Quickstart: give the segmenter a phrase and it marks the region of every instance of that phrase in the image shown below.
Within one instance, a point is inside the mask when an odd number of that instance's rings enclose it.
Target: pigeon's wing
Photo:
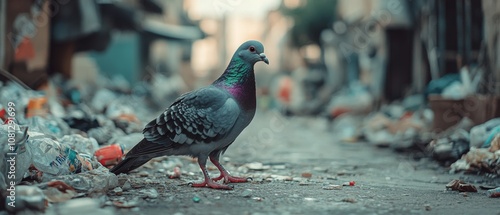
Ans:
[[[215,87],[209,87],[188,93],[180,97],[167,109],[158,117],[147,124],[143,131],[145,139],[151,142],[163,145],[172,143],[177,144],[209,143],[219,140],[227,135],[234,125],[240,113],[240,108],[236,101],[226,92]]]

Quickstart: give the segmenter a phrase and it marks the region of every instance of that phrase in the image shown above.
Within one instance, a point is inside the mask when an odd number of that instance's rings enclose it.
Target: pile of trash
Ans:
[[[335,133],[345,141],[365,141],[380,147],[390,147],[398,151],[417,153],[421,157],[431,157],[443,164],[450,167],[452,173],[463,171],[467,173],[485,173],[496,177],[500,175],[500,109],[498,105],[500,100],[494,96],[484,95],[479,93],[481,87],[480,82],[483,76],[479,69],[472,72],[464,68],[456,74],[447,75],[430,82],[425,93],[409,96],[404,99],[382,107],[377,111],[368,115],[342,114],[336,117],[333,126]]]
[[[152,111],[144,91],[140,91],[124,93],[116,89],[112,83],[106,83],[101,87],[68,91],[72,95],[65,95],[54,90],[38,91],[29,90],[13,82],[0,83],[0,144],[0,159],[6,161],[6,165],[0,165],[0,198],[5,204],[0,207],[9,211],[14,212],[25,210],[46,210],[49,203],[66,201],[75,197],[102,195],[119,185],[117,176],[109,172],[108,167],[120,161],[125,151],[131,149],[143,136],[141,132],[144,125],[139,119],[148,119],[161,110]],[[15,194],[15,200],[9,201]],[[15,208],[8,204],[15,204]]]

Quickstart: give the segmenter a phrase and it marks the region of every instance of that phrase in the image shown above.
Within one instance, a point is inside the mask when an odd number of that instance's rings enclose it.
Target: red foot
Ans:
[[[253,180],[250,178],[238,177],[232,176],[228,174],[226,175],[221,173],[221,175],[217,177],[212,179],[214,181],[218,181],[222,179],[224,179],[224,182],[225,184],[230,183],[243,183]]]
[[[231,190],[234,188],[231,186],[227,185],[219,184],[211,180],[205,180],[204,182],[198,183],[191,183],[191,186],[194,187],[208,187],[214,189],[220,189]]]

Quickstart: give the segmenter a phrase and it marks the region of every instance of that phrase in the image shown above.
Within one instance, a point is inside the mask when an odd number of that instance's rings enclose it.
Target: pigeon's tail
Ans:
[[[152,158],[143,159],[145,158],[137,157],[134,157],[130,158],[126,158],[118,164],[111,169],[109,171],[117,175],[122,173],[126,173],[135,169],[141,166],[150,160]]]
[[[150,142],[145,139],[143,139],[127,153],[125,159],[109,170],[111,172],[117,175],[121,173],[126,173],[135,169],[141,166],[153,158],[156,157],[167,154],[166,151],[168,151],[172,148],[162,145]]]

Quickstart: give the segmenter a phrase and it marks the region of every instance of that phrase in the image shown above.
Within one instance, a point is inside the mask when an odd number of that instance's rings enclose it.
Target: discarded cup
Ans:
[[[114,165],[121,161],[124,152],[122,146],[118,144],[114,144],[100,148],[94,154],[97,158],[97,159],[103,166],[107,166]]]

